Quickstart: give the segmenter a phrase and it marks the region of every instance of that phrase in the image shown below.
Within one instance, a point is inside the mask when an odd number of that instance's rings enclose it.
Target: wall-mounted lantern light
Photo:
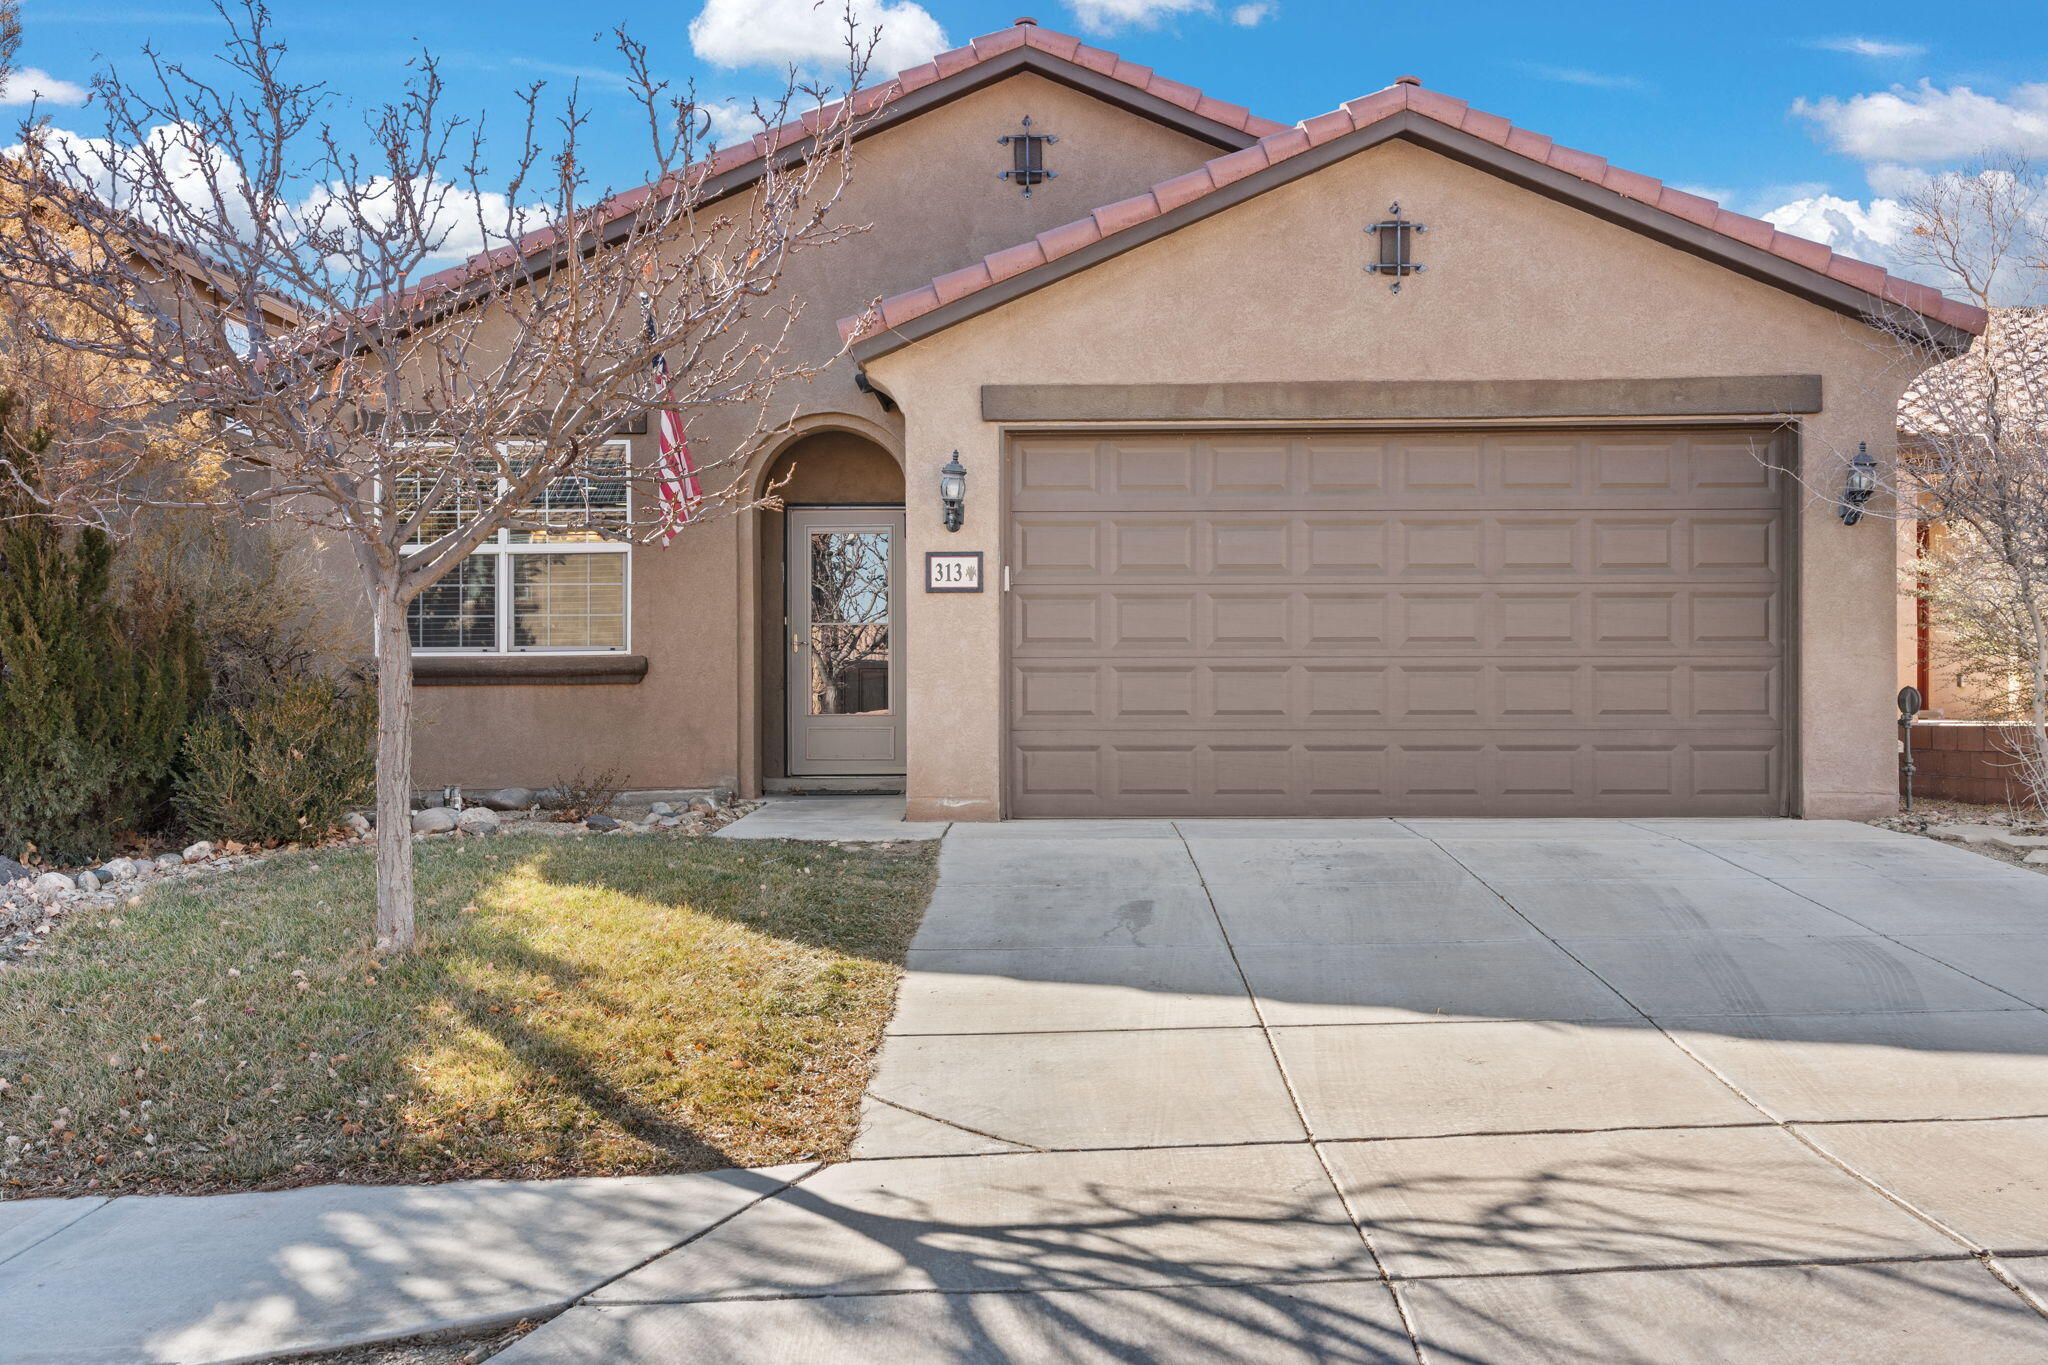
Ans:
[[[1847,478],[1838,508],[1838,514],[1844,524],[1853,526],[1860,521],[1863,507],[1870,501],[1877,489],[1876,475],[1877,464],[1867,451],[1867,443],[1859,442],[1858,452],[1850,463]]]
[[[939,488],[942,504],[945,529],[951,532],[958,532],[963,525],[966,478],[967,473],[956,449],[951,459],[940,471]]]

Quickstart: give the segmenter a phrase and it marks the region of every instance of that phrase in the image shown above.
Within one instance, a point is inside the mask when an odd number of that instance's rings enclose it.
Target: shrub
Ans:
[[[209,837],[250,842],[295,841],[317,836],[339,823],[350,809],[367,803],[373,786],[375,705],[365,688],[325,678],[300,678],[264,688],[245,704],[216,710],[195,723],[185,745],[185,769],[177,781],[176,803],[180,814],[193,831]]]
[[[18,492],[0,503],[0,674],[0,853],[24,857],[32,848],[45,862],[76,863],[107,855],[118,835],[152,825],[161,810],[184,731],[208,691],[208,677],[189,609],[172,595],[125,601],[114,581],[116,545],[99,530],[69,531],[41,517]],[[11,424],[17,406],[11,396],[0,392],[0,438],[25,467],[49,442],[44,433],[21,436]]]
[[[574,823],[607,811],[618,801],[624,784],[615,768],[595,770],[585,767],[561,779],[538,794],[538,804],[550,813],[556,822]]]
[[[285,682],[327,674],[362,641],[345,609],[346,595],[335,592],[331,570],[305,543],[274,526],[230,526],[191,514],[162,513],[145,522],[124,550],[121,564],[131,597],[168,595],[188,604],[204,650],[215,702],[231,707],[250,704],[262,691]]]

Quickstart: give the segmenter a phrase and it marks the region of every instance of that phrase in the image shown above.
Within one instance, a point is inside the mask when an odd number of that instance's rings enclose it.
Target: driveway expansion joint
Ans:
[[[1267,1048],[1312,1154],[1384,1283],[1418,1365],[1427,1365],[1423,1344],[1408,1304],[1404,1303],[1388,1271],[1388,1267],[1367,1228],[1320,1147],[1299,1094],[1276,1045],[1257,994],[1244,971],[1242,962],[1205,875],[1179,822],[1170,824],[1193,870],[1252,1009]]]

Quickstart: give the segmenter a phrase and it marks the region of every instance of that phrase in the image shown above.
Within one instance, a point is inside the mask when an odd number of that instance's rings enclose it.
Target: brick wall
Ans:
[[[2022,803],[2022,787],[2011,754],[2024,727],[1976,722],[1922,721],[1913,726],[1913,745],[1916,770],[1913,789],[1918,797],[1997,805]]]

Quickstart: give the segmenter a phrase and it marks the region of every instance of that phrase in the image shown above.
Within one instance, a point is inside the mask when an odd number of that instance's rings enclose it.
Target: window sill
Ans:
[[[412,661],[415,687],[467,686],[596,685],[638,684],[649,670],[646,656],[622,653],[596,654],[444,655],[414,655]]]

